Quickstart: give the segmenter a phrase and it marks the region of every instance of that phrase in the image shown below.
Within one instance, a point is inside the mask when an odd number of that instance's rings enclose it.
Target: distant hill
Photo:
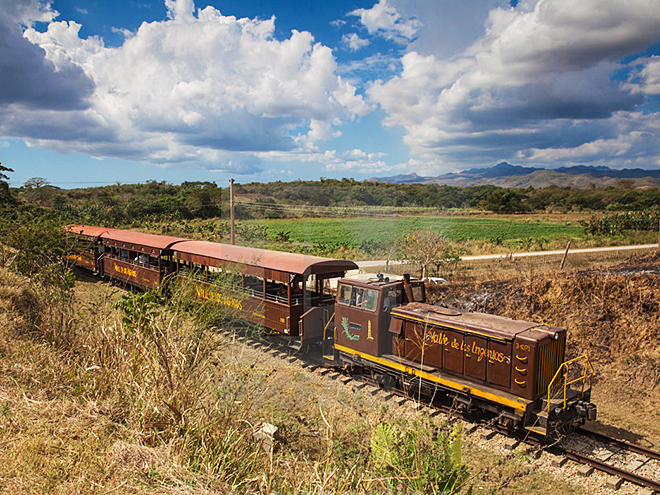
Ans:
[[[506,162],[501,162],[491,168],[473,168],[460,172],[441,175],[434,177],[425,177],[415,174],[405,174],[389,177],[375,177],[368,180],[374,182],[409,184],[414,183],[448,185],[464,187],[489,184],[507,188],[524,188],[528,187],[541,188],[553,185],[564,187],[580,188],[593,186],[600,187],[614,186],[619,185],[622,179],[628,179],[633,181],[635,187],[660,187],[660,170],[630,169],[615,170],[604,166],[584,166],[562,167],[555,169],[549,169],[512,165]]]

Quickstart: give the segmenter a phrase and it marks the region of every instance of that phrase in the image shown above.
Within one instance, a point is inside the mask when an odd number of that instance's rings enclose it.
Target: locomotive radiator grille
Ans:
[[[536,393],[538,395],[546,392],[549,385],[564,359],[564,353],[566,336],[562,336],[560,339],[553,340],[539,348],[539,360],[538,375]]]

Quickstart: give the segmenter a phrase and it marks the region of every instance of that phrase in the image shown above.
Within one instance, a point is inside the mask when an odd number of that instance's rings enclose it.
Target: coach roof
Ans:
[[[171,249],[173,244],[187,240],[183,238],[166,236],[136,232],[126,230],[80,225],[70,225],[65,228],[75,233],[91,237],[99,237],[111,244],[117,245],[129,249],[136,249],[140,246],[147,248],[153,248],[162,250]]]
[[[172,248],[179,258],[191,260],[195,262],[212,266],[224,262],[242,264],[277,271],[303,275],[342,272],[358,269],[357,265],[351,261],[269,250],[204,241],[189,240],[175,244]]]
[[[98,237],[105,233],[107,233],[116,229],[95,226],[81,225],[67,225],[63,228],[73,233],[82,235],[90,237]]]

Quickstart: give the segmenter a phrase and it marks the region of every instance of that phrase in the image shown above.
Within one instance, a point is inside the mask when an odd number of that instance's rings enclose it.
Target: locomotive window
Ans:
[[[364,298],[361,308],[368,311],[375,311],[377,306],[378,292],[374,290],[369,289],[365,289],[363,294]]]
[[[357,307],[369,311],[375,311],[377,307],[378,297],[378,292],[375,290],[365,288],[346,286],[348,285],[340,285],[338,289],[338,304],[349,305],[352,307]]]
[[[349,305],[351,296],[351,287],[346,285],[341,285],[339,286],[338,297],[338,301],[340,304]]]
[[[392,308],[398,306],[402,304],[403,296],[403,290],[388,290],[384,298],[383,303],[383,308],[385,312],[389,312]]]
[[[364,299],[364,289],[354,287],[353,290],[351,300],[351,306],[358,307],[362,307],[362,306]]]

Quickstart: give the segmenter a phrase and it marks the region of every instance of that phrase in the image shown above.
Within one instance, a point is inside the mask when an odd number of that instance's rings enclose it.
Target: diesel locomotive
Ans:
[[[280,335],[296,350],[319,344],[328,365],[347,368],[356,373],[367,373],[386,387],[400,386],[412,392],[445,400],[461,412],[485,415],[513,432],[527,431],[551,440],[596,417],[596,406],[590,402],[594,369],[586,355],[566,360],[567,336],[566,329],[487,314],[427,304],[424,281],[405,276],[385,276],[381,274],[346,275],[360,270],[352,261],[311,256],[90,226],[73,225],[66,228],[81,239],[81,249],[72,256],[76,264],[99,275],[151,290],[173,277],[184,277],[194,284],[198,297],[237,309],[244,319],[262,326],[266,333]],[[230,289],[223,289],[216,283],[220,274],[228,270],[239,274],[238,282]]]

